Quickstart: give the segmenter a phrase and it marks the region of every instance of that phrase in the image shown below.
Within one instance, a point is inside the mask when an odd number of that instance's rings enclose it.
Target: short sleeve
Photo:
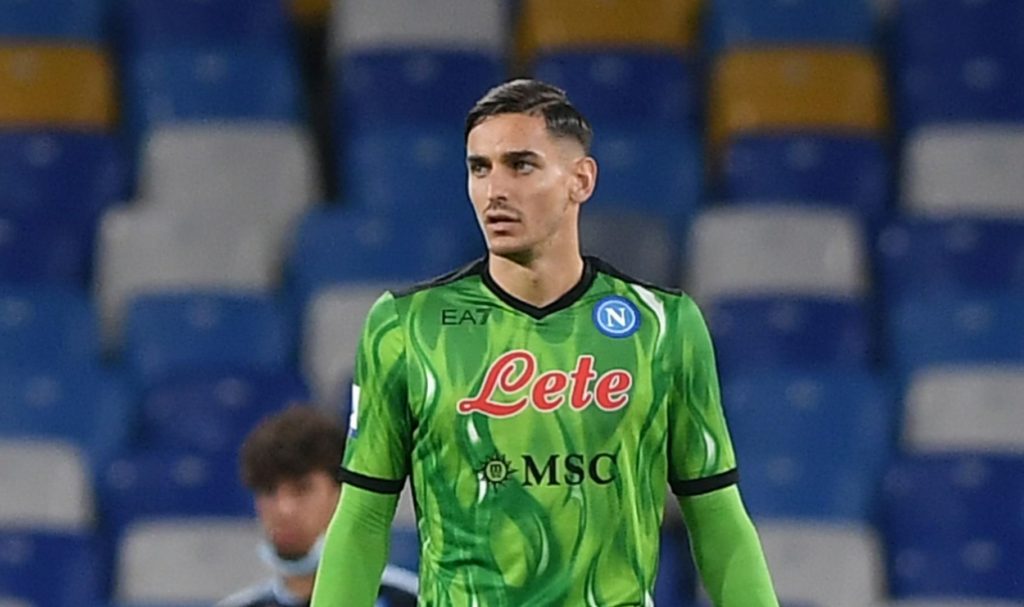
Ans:
[[[377,493],[399,493],[408,473],[411,436],[407,393],[406,360],[404,334],[393,295],[385,293],[373,305],[367,317],[358,347],[349,421],[349,434],[341,474],[342,481]]]
[[[736,483],[738,479],[735,456],[721,404],[720,390],[712,342],[705,322],[696,304],[689,297],[681,298],[678,316],[681,352],[678,356],[680,365],[675,375],[669,408],[669,479],[673,492],[681,496],[702,494]]]

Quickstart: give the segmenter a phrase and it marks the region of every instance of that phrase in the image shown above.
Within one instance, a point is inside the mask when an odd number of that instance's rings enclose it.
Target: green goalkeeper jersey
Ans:
[[[406,292],[385,293],[370,310],[359,347],[347,446],[341,475],[345,482],[375,492],[398,493],[411,475],[421,545],[420,602],[428,606],[493,607],[650,605],[658,562],[659,533],[668,485],[678,495],[696,495],[736,482],[735,458],[722,412],[712,349],[704,321],[695,303],[684,294],[634,281],[596,258],[586,258],[582,280],[559,300],[541,309],[521,301],[501,289],[489,275],[486,260]]]

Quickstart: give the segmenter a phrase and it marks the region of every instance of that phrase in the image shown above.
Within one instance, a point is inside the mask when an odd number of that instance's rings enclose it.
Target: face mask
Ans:
[[[285,577],[295,577],[313,575],[316,571],[323,550],[324,540],[324,535],[320,535],[307,553],[297,559],[285,559],[278,554],[271,542],[263,539],[259,548],[259,555],[262,561],[269,566],[278,574]]]

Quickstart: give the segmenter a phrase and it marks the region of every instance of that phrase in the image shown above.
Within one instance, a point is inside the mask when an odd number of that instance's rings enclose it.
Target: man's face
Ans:
[[[256,510],[265,534],[280,556],[291,559],[300,557],[307,553],[321,534],[325,532],[338,502],[340,486],[324,471],[315,471],[300,477],[282,481],[270,490],[257,493],[255,499]]]
[[[467,142],[468,192],[491,254],[528,261],[559,239],[570,238],[572,243],[577,243],[578,206],[588,198],[593,185],[587,183],[586,171],[596,167],[576,141],[566,138],[555,138],[547,131],[543,116],[522,114],[500,114],[485,119],[470,131]]]

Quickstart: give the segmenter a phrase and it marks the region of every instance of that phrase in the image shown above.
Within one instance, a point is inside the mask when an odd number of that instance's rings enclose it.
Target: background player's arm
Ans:
[[[316,607],[371,607],[375,602],[388,551],[390,528],[401,490],[408,472],[411,437],[407,390],[404,334],[393,297],[386,293],[374,305],[368,315],[358,350],[348,438],[341,473],[343,487],[338,506],[327,533],[323,555],[317,573],[312,604]]]
[[[738,488],[735,456],[723,414],[711,340],[699,309],[690,299],[684,299],[679,317],[682,346],[682,366],[675,375],[677,383],[670,409],[670,439],[669,444],[670,480],[673,490],[678,496],[691,541],[692,552],[706,590],[717,607],[777,607],[778,603],[756,531],[743,505]]]
[[[320,565],[321,572],[332,572],[317,575],[310,607],[370,606],[375,603],[379,590],[382,573],[386,565],[389,542],[389,531],[398,502],[398,496],[367,491],[354,486],[347,486],[342,491],[341,499],[328,529]]]

